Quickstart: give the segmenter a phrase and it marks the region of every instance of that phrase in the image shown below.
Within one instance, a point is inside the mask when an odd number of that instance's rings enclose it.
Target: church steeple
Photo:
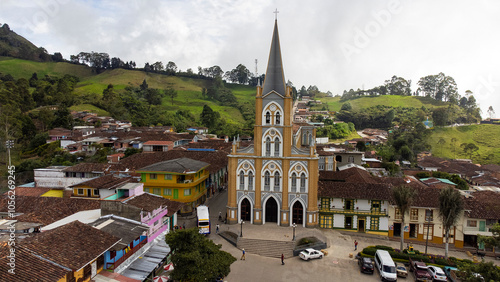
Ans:
[[[284,75],[281,55],[279,37],[278,31],[277,20],[275,20],[275,24],[269,57],[265,78],[263,86],[263,90],[262,94],[265,95],[274,90],[279,94],[286,97],[286,88]]]

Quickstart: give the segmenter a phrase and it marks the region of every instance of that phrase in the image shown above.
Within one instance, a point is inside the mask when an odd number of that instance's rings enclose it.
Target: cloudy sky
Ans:
[[[330,91],[334,94],[341,94],[344,89],[368,89],[380,85],[395,74],[412,81],[412,89],[416,90],[418,81],[421,77],[442,72],[456,80],[461,96],[467,90],[472,90],[482,109],[484,118],[489,105],[494,107],[500,117],[500,1],[492,0],[467,1],[463,0],[432,1],[428,0],[359,0],[355,1],[325,0],[292,1],[278,0],[112,0],[108,1],[48,0],[38,1],[0,0],[0,23],[8,23],[13,30],[38,46],[45,47],[49,53],[61,52],[65,58],[83,51],[105,52],[127,61],[134,60],[141,68],[145,62],[172,61],[182,70],[219,65],[225,72],[242,64],[255,73],[255,60],[258,60],[258,74],[265,72],[275,16],[272,12],[278,9],[278,24],[286,78],[297,87],[315,85],[323,92]]]

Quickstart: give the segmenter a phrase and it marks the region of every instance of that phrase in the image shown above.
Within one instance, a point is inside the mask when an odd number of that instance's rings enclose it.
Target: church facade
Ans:
[[[315,128],[310,125],[293,123],[293,101],[291,89],[285,82],[278,31],[277,20],[275,23],[271,46],[264,84],[257,86],[256,101],[256,119],[254,127],[254,144],[241,149],[239,139],[233,141],[232,151],[228,158],[228,191],[227,220],[229,224],[235,224],[243,222],[254,224],[276,224],[281,226],[300,225],[306,227],[318,227],[318,201],[317,192],[319,174],[318,169],[318,156],[315,143]]]

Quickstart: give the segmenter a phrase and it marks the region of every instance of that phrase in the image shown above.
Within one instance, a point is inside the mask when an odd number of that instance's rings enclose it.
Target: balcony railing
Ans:
[[[120,258],[114,262],[113,263],[109,262],[106,264],[106,268],[109,269],[113,270],[130,257],[136,252],[142,248],[143,246],[147,244],[147,238],[146,238]]]
[[[349,214],[368,215],[377,215],[386,216],[388,215],[387,211],[373,210],[368,210],[352,209],[348,210],[339,208],[338,209],[334,208],[329,208],[331,209],[325,208],[321,208],[320,212],[329,212],[337,214]]]

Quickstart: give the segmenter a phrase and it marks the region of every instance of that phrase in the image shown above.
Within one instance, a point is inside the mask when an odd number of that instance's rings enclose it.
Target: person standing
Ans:
[[[218,223],[216,226],[216,234],[220,233],[219,232],[219,227],[220,227]]]
[[[186,229],[186,226],[184,221],[183,224],[183,229]]]
[[[245,260],[245,249],[242,249],[242,255],[240,259],[241,260]]]
[[[281,261],[282,265],[286,264],[284,262],[284,254],[281,254]]]
[[[355,239],[354,244],[355,250],[354,248],[355,252],[357,249],[358,243]]]

